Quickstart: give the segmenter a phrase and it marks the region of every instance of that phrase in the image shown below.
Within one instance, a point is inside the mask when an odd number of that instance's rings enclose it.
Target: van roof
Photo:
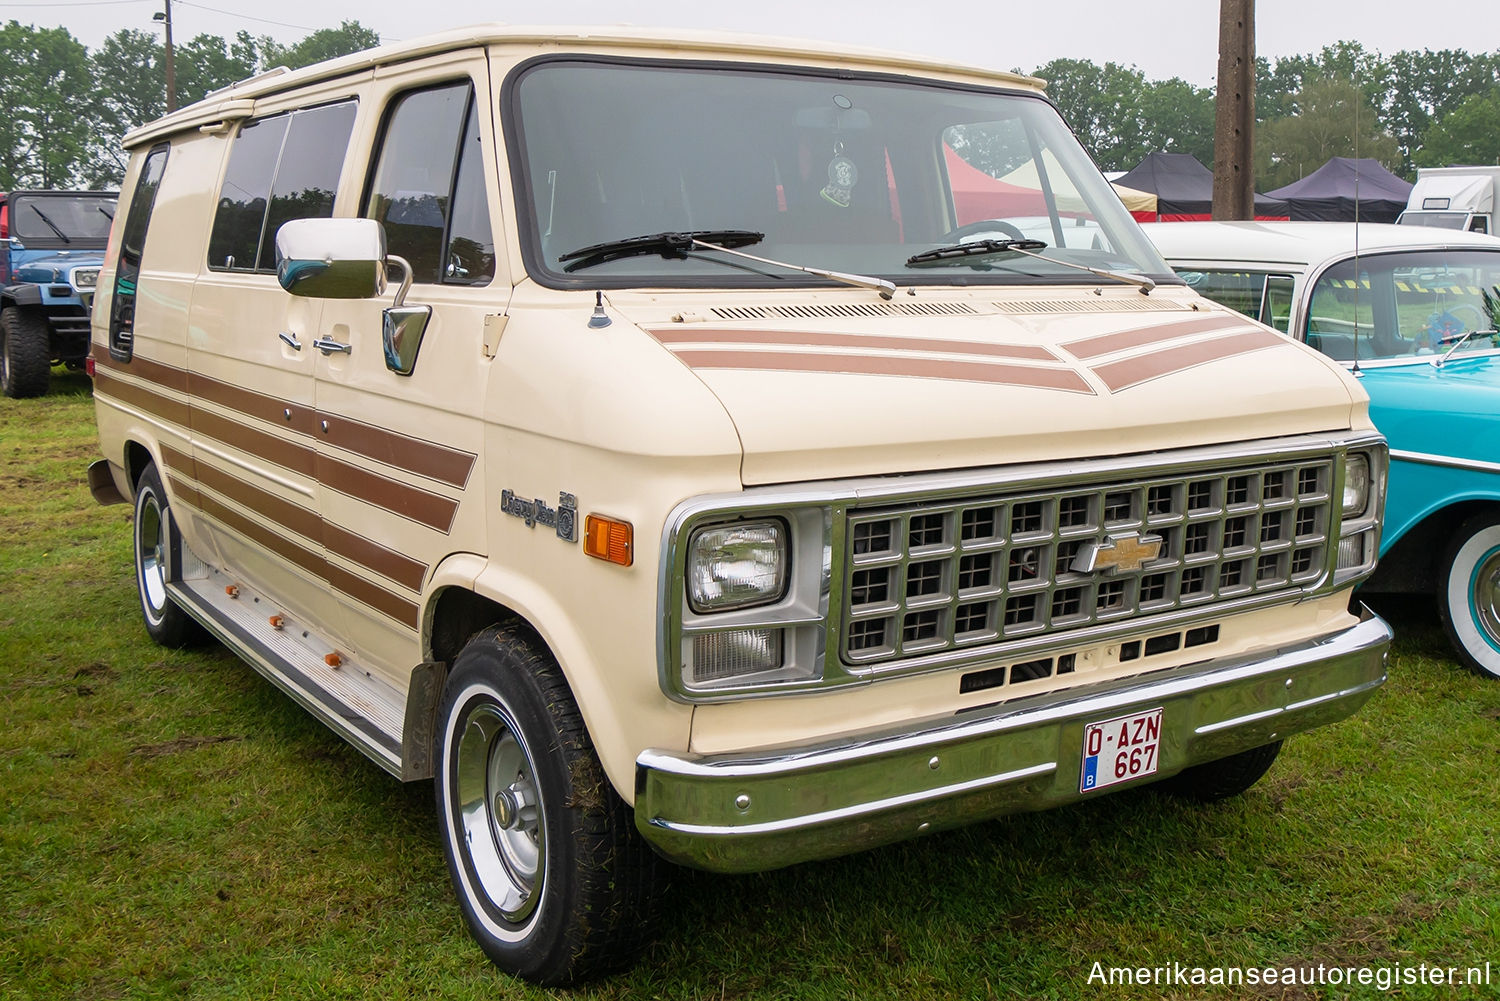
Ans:
[[[1016,73],[956,65],[933,58],[824,42],[722,32],[627,27],[523,26],[492,23],[454,29],[391,45],[385,45],[292,71],[281,66],[210,94],[202,100],[134,130],[124,137],[125,148],[136,147],[182,130],[232,122],[252,115],[254,100],[321,80],[452,50],[495,44],[518,46],[535,45],[552,53],[570,48],[669,53],[680,58],[686,50],[697,56],[753,57],[823,64],[834,62],[864,69],[917,72],[956,80],[1043,89],[1046,81]]]

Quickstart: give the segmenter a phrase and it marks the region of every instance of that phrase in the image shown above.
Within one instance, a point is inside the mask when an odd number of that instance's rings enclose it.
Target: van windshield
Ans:
[[[1176,281],[1050,104],[1035,95],[846,73],[834,74],[722,64],[711,66],[569,57],[533,63],[512,80],[507,99],[528,270],[553,287],[722,286],[783,287],[821,282],[795,271],[712,251],[626,253],[569,274],[560,258],[582,249],[654,234],[734,230],[760,235],[751,249],[758,257],[810,267],[877,276],[902,284],[1114,284],[1111,280],[1014,252],[977,254],[913,268],[906,262],[921,251],[974,240],[1037,240],[1045,244],[1047,256],[1099,268]]]

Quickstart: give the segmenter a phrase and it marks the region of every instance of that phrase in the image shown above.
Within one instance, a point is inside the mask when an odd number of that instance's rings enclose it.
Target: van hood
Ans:
[[[1000,299],[994,289],[857,302],[844,297],[728,307],[721,299],[694,309],[664,307],[656,296],[613,305],[701,380],[720,399],[738,431],[743,450],[742,479],[746,485],[1123,454],[1366,426],[1365,396],[1339,365],[1263,326],[1185,291],[1160,288],[1148,298],[1128,289]]]

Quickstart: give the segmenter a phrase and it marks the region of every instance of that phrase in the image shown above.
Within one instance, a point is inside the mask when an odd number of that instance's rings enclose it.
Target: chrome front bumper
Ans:
[[[637,759],[635,816],[639,830],[665,857],[684,865],[721,872],[760,871],[861,850],[921,834],[1006,814],[1048,808],[1098,794],[1079,792],[1084,725],[1161,707],[1163,711],[1159,778],[1346,717],[1356,711],[1385,680],[1386,651],[1392,634],[1385,622],[1362,607],[1358,625],[1278,650],[1206,662],[1146,676],[978,709],[832,743],[747,754],[695,755],[646,750]]]

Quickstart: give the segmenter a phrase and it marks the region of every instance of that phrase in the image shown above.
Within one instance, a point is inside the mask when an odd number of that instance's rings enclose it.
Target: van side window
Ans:
[[[292,219],[332,217],[335,191],[354,122],[356,106],[352,100],[246,122],[234,141],[209,242],[209,268],[219,270],[270,272],[274,267],[274,237],[279,226]]]
[[[142,165],[121,234],[110,320],[108,345],[111,356],[122,361],[129,361],[132,355],[134,308],[138,281],[146,236],[156,197],[169,153],[169,146],[163,145],[151,150]]]
[[[494,249],[480,149],[477,112],[471,84],[466,82],[402,94],[394,101],[386,119],[364,215],[383,223],[389,251],[411,263],[414,281],[485,285],[494,275]]]

